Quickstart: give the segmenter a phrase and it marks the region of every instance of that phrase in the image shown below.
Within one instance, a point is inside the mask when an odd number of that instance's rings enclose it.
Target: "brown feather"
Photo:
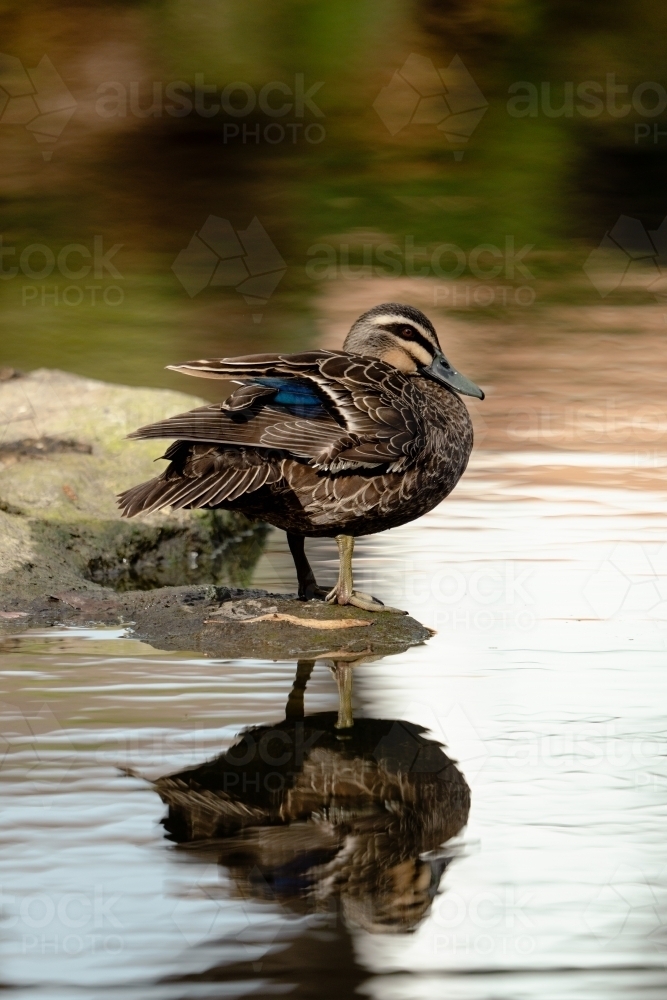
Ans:
[[[472,444],[472,430],[467,410],[458,396],[421,375],[407,375],[375,358],[341,352],[313,351],[295,355],[259,355],[240,358],[191,362],[175,369],[199,376],[250,380],[254,377],[292,379],[311,384],[322,406],[313,406],[313,416],[302,416],[303,408],[280,407],[263,387],[238,388],[240,409],[208,405],[140,429],[131,436],[141,438],[178,437],[165,453],[171,464],[160,477],[125,492],[120,498],[125,517],[164,506],[227,506],[301,535],[365,534],[402,524],[431,509],[451,491],[465,468]]]

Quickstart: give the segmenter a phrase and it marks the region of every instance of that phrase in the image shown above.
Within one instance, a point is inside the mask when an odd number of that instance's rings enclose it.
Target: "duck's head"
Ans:
[[[393,303],[385,303],[376,306],[360,316],[352,326],[344,344],[344,350],[353,353],[375,357],[405,373],[416,373],[429,377],[459,393],[483,399],[485,394],[479,387],[452,367],[440,347],[435,329],[429,319],[418,309],[412,306]]]

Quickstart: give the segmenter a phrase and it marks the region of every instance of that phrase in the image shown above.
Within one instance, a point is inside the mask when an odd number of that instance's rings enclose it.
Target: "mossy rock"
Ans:
[[[162,511],[130,520],[120,518],[115,495],[130,486],[155,476],[163,466],[153,464],[164,453],[164,441],[126,441],[126,435],[137,427],[203,404],[199,398],[171,391],[122,387],[51,370],[39,370],[0,384],[0,601],[21,600],[65,589],[94,590],[102,586],[126,590],[201,583],[245,585],[264,544],[267,526],[251,523],[242,515],[226,511]]]

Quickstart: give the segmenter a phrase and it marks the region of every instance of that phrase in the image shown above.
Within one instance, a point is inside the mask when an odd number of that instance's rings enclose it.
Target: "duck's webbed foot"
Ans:
[[[349,605],[357,607],[361,609],[373,612],[382,612],[400,614],[407,614],[407,612],[386,605],[381,601],[366,593],[354,590],[350,593],[340,592],[337,585],[326,596],[327,603],[336,603],[340,605]]]
[[[373,612],[382,612],[406,615],[408,613],[403,610],[387,606],[380,600],[375,598],[371,595],[358,591],[353,591],[350,601],[351,604],[362,609]]]
[[[327,603],[336,603],[340,605],[351,605],[372,612],[382,612],[398,614],[407,614],[402,610],[387,606],[377,599],[370,595],[353,589],[352,566],[352,557],[354,545],[354,537],[347,535],[338,535],[336,539],[339,551],[339,576],[337,584],[326,596]]]

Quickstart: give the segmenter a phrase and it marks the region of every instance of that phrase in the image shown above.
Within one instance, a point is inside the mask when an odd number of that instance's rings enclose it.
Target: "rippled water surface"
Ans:
[[[458,997],[665,996],[666,849],[665,844],[665,637],[667,630],[667,559],[660,526],[666,503],[664,493],[621,486],[604,455],[590,461],[602,475],[597,486],[577,487],[577,460],[557,452],[528,463],[504,454],[481,453],[453,498],[421,521],[359,543],[357,582],[438,630],[429,642],[404,653],[354,666],[355,737],[332,728],[339,695],[327,662],[298,666],[306,691],[302,723],[297,692],[284,712],[297,672],[297,663],[215,660],[150,648],[122,630],[55,629],[5,638],[2,649],[3,745],[0,850],[2,982],[11,997],[193,997],[257,995],[366,995],[379,998]],[[153,781],[220,757],[249,725],[293,734],[314,715],[322,746],[295,769],[303,815],[266,811],[246,839],[207,841],[163,823],[175,785]],[[281,535],[275,533],[256,571],[257,585],[288,589],[292,584]],[[206,808],[185,791],[179,816],[206,825]],[[334,573],[333,550],[313,545],[318,574],[325,581]],[[421,763],[440,740],[457,766]],[[253,809],[253,788],[236,800]],[[459,794],[470,786],[470,813]],[[405,739],[420,752],[405,757]]]

